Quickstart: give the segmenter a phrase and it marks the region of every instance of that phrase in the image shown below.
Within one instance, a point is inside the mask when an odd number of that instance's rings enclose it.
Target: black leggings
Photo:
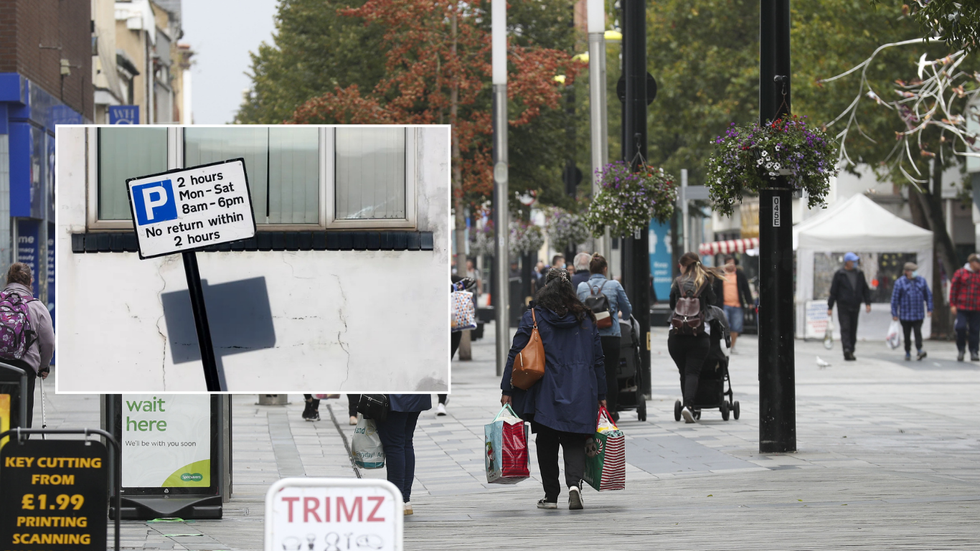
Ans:
[[[532,427],[536,435],[536,445],[539,467],[546,501],[556,502],[561,491],[559,479],[558,451],[560,446],[563,452],[566,486],[581,486],[581,482],[584,475],[586,458],[585,444],[590,435],[559,431],[538,423],[533,423]]]
[[[683,406],[694,408],[695,398],[698,387],[700,371],[710,350],[710,337],[703,333],[697,336],[678,335],[672,332],[668,338],[668,352],[680,371],[680,383],[683,396]]]
[[[606,391],[607,409],[612,413],[616,413],[618,404],[619,384],[617,377],[619,364],[621,336],[600,336],[601,346],[604,356],[604,361],[607,387]]]

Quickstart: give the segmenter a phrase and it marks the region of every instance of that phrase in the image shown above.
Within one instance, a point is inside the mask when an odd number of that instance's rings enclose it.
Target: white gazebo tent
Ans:
[[[933,232],[921,228],[894,215],[862,194],[858,194],[794,226],[794,247],[797,253],[797,274],[796,297],[797,316],[796,333],[798,338],[818,336],[804,333],[809,320],[811,329],[820,325],[813,320],[826,317],[826,302],[806,304],[814,298],[814,253],[819,252],[891,253],[915,253],[918,272],[932,286]],[[858,328],[858,340],[883,340],[891,319],[889,303],[872,305],[872,312],[868,315],[862,308]],[[924,335],[929,335],[931,328],[930,319],[926,318],[922,328]],[[839,330],[835,314],[835,338],[839,338]],[[869,277],[876,275],[865,273]]]

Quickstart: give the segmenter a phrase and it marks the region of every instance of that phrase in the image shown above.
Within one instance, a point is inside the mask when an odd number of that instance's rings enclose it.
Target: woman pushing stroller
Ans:
[[[672,314],[672,321],[668,339],[668,352],[680,371],[680,382],[683,399],[682,415],[686,423],[694,423],[698,416],[694,408],[701,369],[711,349],[710,325],[707,321],[709,307],[715,300],[712,284],[718,279],[726,279],[721,269],[704,267],[695,253],[687,251],[679,260],[679,268],[681,273],[672,284],[669,297]],[[682,299],[691,315],[679,312],[678,304]],[[692,300],[696,300],[698,305],[696,315],[690,307]]]

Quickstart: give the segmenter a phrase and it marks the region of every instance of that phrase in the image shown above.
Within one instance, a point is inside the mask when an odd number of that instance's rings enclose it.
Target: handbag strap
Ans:
[[[533,329],[537,330],[537,325],[535,313],[533,306],[531,309],[533,324]]]

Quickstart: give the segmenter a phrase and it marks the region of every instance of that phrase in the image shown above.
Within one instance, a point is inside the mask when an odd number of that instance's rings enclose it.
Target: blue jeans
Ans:
[[[744,310],[740,307],[734,307],[725,305],[723,308],[727,318],[729,326],[729,330],[734,333],[743,333],[744,317]]]
[[[377,422],[378,432],[384,449],[387,474],[387,480],[393,484],[401,490],[404,503],[410,502],[411,491],[415,473],[415,453],[413,441],[414,432],[421,412],[407,412],[389,411],[385,422]]]
[[[958,310],[954,326],[956,337],[958,350],[962,352],[965,350],[967,342],[967,331],[969,331],[969,350],[971,354],[977,354],[980,349],[980,311]]]

